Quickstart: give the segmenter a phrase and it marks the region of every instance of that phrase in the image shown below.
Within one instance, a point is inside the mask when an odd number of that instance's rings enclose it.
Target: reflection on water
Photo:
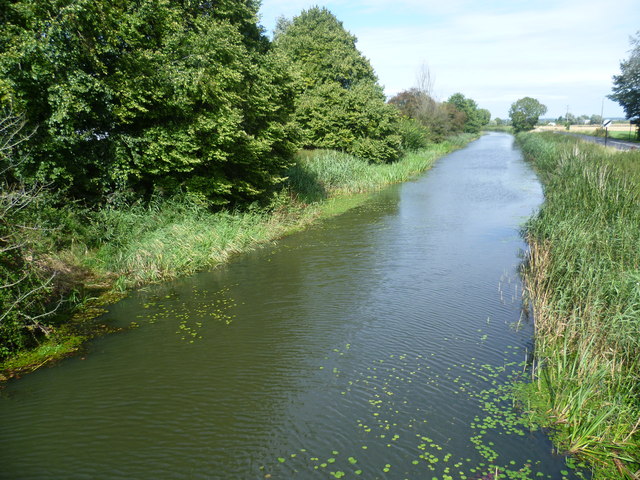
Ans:
[[[223,268],[138,292],[109,309],[108,322],[131,328],[128,332],[95,340],[84,358],[72,358],[10,384],[0,395],[0,478],[148,478],[161,479],[332,478],[401,479],[492,478],[496,471],[512,478],[576,478],[563,457],[552,455],[550,442],[540,432],[530,432],[513,411],[506,387],[510,376],[520,372],[531,343],[532,327],[521,319],[521,287],[516,273],[523,244],[517,229],[542,200],[540,185],[506,134],[492,134],[441,160],[431,172],[416,181],[383,191],[367,205],[242,257]]]

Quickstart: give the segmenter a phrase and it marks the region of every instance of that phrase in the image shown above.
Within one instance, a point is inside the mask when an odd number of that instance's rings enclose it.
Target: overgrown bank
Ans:
[[[530,246],[530,254],[524,272],[528,294],[535,314],[536,350],[532,384],[526,386],[523,397],[526,407],[551,427],[560,449],[585,458],[593,464],[596,479],[638,479],[640,471],[640,153],[615,151],[560,135],[527,133],[517,137],[527,159],[534,165],[544,186],[545,202],[537,215],[528,222],[525,230]]]
[[[184,195],[125,206],[87,210],[72,204],[63,209],[47,209],[48,200],[44,197],[30,205],[26,213],[31,223],[51,228],[29,230],[28,242],[32,262],[37,262],[43,278],[50,275],[55,279],[47,285],[51,298],[62,299],[60,311],[82,306],[86,317],[86,307],[96,303],[85,299],[116,291],[123,291],[146,283],[162,281],[220,264],[233,255],[248,250],[299,229],[320,218],[341,212],[365,200],[366,196],[356,194],[372,192],[390,184],[404,181],[428,169],[441,156],[468,143],[475,136],[464,134],[406,155],[399,161],[389,164],[374,164],[343,153],[327,150],[304,151],[298,154],[283,188],[273,198],[269,205],[233,211],[226,210],[214,213],[195,197]],[[66,314],[54,319],[48,318],[43,332],[35,332],[29,343],[15,345],[0,369],[7,376],[37,367],[51,359],[63,356],[77,349],[84,339],[95,332],[85,329],[87,322],[73,320]]]

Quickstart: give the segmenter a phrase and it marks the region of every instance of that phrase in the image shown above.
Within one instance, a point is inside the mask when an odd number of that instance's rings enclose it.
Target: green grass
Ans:
[[[435,161],[443,155],[467,143],[474,137],[468,135],[463,135],[420,151],[408,153],[402,160],[389,164],[370,164],[365,161],[341,152],[326,150],[305,151],[299,154],[296,164],[289,170],[289,183],[291,191],[297,198],[306,203],[319,201],[331,197],[374,191],[386,185],[402,182],[431,167]]]
[[[640,143],[637,137],[635,128],[632,128],[630,132],[628,131],[608,131],[608,138]],[[598,128],[591,131],[579,132],[588,135],[601,137],[605,137],[605,130],[602,128]]]
[[[611,131],[609,132],[608,136],[615,139],[624,140],[634,142],[639,142],[636,135],[635,130],[631,131],[633,132]]]
[[[121,279],[120,283],[127,286],[159,281],[181,274],[189,274],[207,266],[224,262],[229,256],[248,249],[279,234],[285,226],[262,211],[210,213],[203,207],[184,199],[172,199],[147,207],[137,207],[125,210],[102,210],[95,220],[101,228],[101,237],[105,239],[99,247],[87,253],[82,253],[78,259],[85,266],[103,273],[112,273]]]
[[[537,407],[557,429],[557,439],[561,448],[590,460],[596,471],[596,479],[629,478],[640,468],[640,283],[640,153],[614,151],[569,137],[547,134],[521,134],[518,138],[525,155],[534,165],[544,185],[545,202],[538,214],[526,224],[526,233],[530,246],[530,254],[524,272],[529,296],[534,308],[536,336],[536,359],[535,380],[529,387],[529,399],[543,400]]]

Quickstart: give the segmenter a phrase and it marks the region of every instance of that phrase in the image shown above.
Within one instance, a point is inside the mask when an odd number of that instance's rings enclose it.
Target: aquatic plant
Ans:
[[[501,454],[493,441],[498,436],[523,438],[539,427],[513,405],[513,383],[522,377],[525,366],[519,349],[507,349],[500,365],[488,365],[472,359],[463,364],[453,364],[443,373],[437,373],[438,360],[435,355],[395,354],[374,361],[361,371],[352,371],[347,375],[338,368],[341,358],[349,352],[350,344],[343,349],[337,347],[319,368],[328,375],[334,375],[339,382],[342,395],[350,397],[347,401],[365,401],[369,414],[357,420],[358,438],[367,440],[367,445],[352,446],[367,452],[370,447],[378,452],[386,450],[406,452],[401,461],[391,461],[393,454],[370,457],[364,462],[358,460],[358,452],[333,450],[315,452],[307,447],[276,457],[274,461],[260,468],[268,478],[281,478],[291,476],[295,473],[318,471],[335,478],[383,478],[395,473],[403,478],[424,478],[440,480],[491,480],[500,478],[521,479],[552,479],[585,478],[580,465],[568,458],[566,467],[552,474],[542,469],[539,461],[518,462]],[[448,451],[448,438],[442,436],[442,432],[430,431],[428,410],[423,403],[410,394],[416,383],[430,385],[436,389],[453,389],[456,395],[466,396],[480,413],[474,417],[468,427],[472,435],[469,439],[469,451]],[[364,398],[360,398],[363,392],[367,392]]]

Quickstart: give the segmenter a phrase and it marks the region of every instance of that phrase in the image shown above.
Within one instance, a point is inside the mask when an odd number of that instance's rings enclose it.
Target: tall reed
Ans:
[[[300,152],[296,162],[288,173],[288,180],[292,193],[303,201],[311,202],[321,200],[331,196],[360,193],[375,190],[387,185],[404,181],[430,168],[437,159],[447,153],[468,143],[475,137],[468,134],[462,134],[416,152],[408,152],[400,161],[388,164],[371,164],[366,161],[345,153],[329,150],[319,150]]]
[[[529,257],[524,267],[524,275],[535,318],[537,368],[535,372],[536,380],[530,387],[530,395],[540,395],[545,401],[538,409],[547,410],[558,431],[557,439],[561,448],[589,459],[594,466],[597,478],[637,478],[640,460],[640,152],[618,152],[560,135],[528,133],[519,135],[518,140],[526,157],[535,167],[544,186],[545,201],[539,212],[526,224],[525,233],[530,245]]]

